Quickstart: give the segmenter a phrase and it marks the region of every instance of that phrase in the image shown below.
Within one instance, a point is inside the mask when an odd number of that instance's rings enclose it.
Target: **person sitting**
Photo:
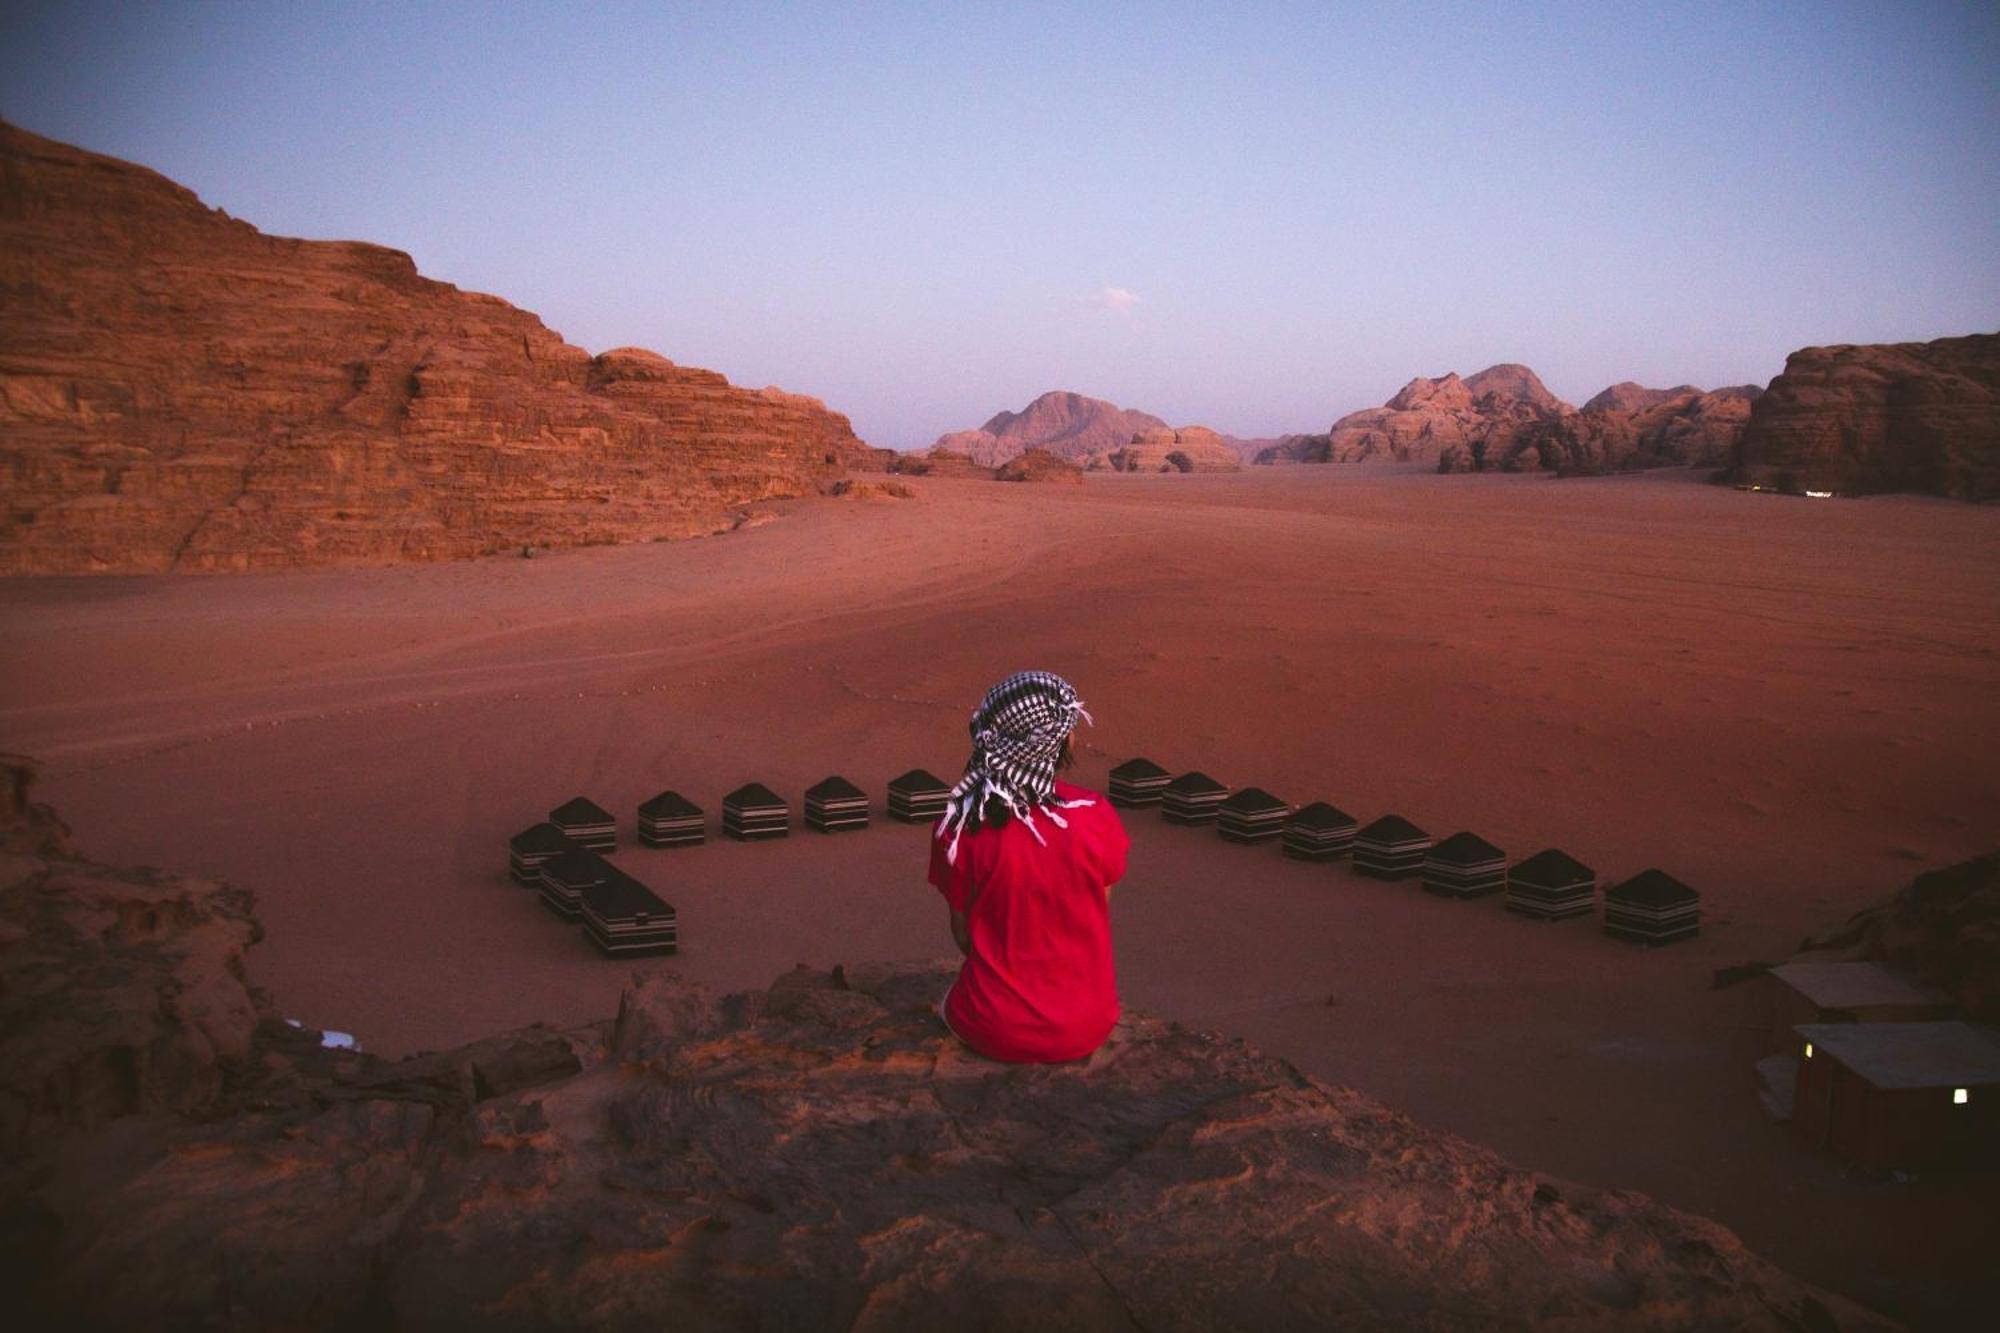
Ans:
[[[1104,796],[1057,779],[1056,772],[1073,764],[1071,735],[1078,720],[1091,721],[1071,684],[1053,673],[1030,671],[1013,675],[991,688],[971,720],[972,754],[933,833],[928,879],[948,904],[951,932],[965,960],[938,1010],[951,1031],[975,1051],[992,1059],[1011,1062],[1064,1062],[1087,1056],[1105,1042],[1119,1015],[1109,915],[1110,890],[1124,877],[1130,836]]]

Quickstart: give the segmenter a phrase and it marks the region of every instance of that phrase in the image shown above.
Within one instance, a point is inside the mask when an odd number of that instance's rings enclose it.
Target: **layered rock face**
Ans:
[[[1736,450],[1735,473],[1740,480],[1849,492],[1914,491],[1974,500],[2000,500],[2000,332],[1909,344],[1814,347],[1794,352],[1754,408]]]
[[[1104,461],[1113,470],[1128,472],[1223,472],[1240,470],[1242,464],[1238,451],[1222,436],[1206,427],[1195,426],[1177,429],[1156,428],[1136,433],[1126,445],[1110,453]]]
[[[247,895],[221,885],[89,864],[53,844],[0,870],[0,1089],[10,1152],[0,1158],[1,1265],[14,1309],[39,1328],[764,1328],[1039,1327],[1469,1329],[1549,1327],[1825,1329],[1878,1327],[1865,1313],[1762,1262],[1725,1229],[1624,1191],[1599,1191],[1532,1174],[1234,1042],[1133,1013],[1089,1061],[1054,1067],[1003,1066],[976,1057],[943,1031],[932,1010],[952,964],[878,964],[785,975],[768,990],[717,998],[659,968],[635,978],[613,1020],[561,1032],[540,1026],[391,1064],[284,1024],[245,979],[243,951],[258,935]]]
[[[1123,409],[1114,404],[1066,391],[1044,393],[1019,412],[1001,411],[979,428],[941,435],[932,447],[964,455],[981,466],[996,467],[1032,447],[1040,447],[1062,459],[1081,460],[1122,447],[1139,431],[1167,427],[1165,422],[1145,412]]]
[[[374,245],[267,237],[156,173],[0,125],[0,462],[8,477],[8,514],[0,535],[0,573],[199,570],[453,557],[513,549],[683,537],[729,528],[750,502],[807,493],[851,466],[880,471],[886,460],[857,441],[846,418],[801,395],[734,388],[723,377],[632,348],[592,357],[509,303],[419,276],[409,255]]]
[[[1517,364],[1499,364],[1463,379],[1453,372],[1440,378],[1414,378],[1382,407],[1354,412],[1336,421],[1325,436],[1307,436],[1260,453],[1258,462],[1363,462],[1368,461],[1435,462],[1448,451],[1458,450],[1482,463],[1488,452],[1499,453],[1528,426],[1574,412],[1573,408],[1549,392],[1532,370]]]

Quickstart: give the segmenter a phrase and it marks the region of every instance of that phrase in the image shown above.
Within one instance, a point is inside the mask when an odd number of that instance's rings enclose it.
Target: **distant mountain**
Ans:
[[[1608,387],[1587,401],[1582,409],[1586,411],[1611,411],[1629,413],[1639,412],[1688,394],[1699,394],[1703,391],[1694,386],[1685,384],[1669,389],[1647,388],[1631,381],[1625,381]]]
[[[1148,413],[1120,408],[1114,403],[1060,390],[1042,394],[1019,412],[1000,411],[979,428],[940,435],[933,447],[965,455],[982,466],[995,467],[1032,448],[1041,448],[1059,458],[1080,462],[1095,454],[1106,454],[1129,443],[1135,434],[1147,430],[1168,428],[1166,422]]]

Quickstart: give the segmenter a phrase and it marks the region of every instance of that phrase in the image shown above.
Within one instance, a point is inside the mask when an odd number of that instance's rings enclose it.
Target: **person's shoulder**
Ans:
[[[1122,822],[1115,807],[1106,796],[1093,790],[1058,780],[1055,785],[1055,793],[1058,799],[1066,801],[1089,801],[1091,805],[1072,812],[1092,817],[1089,821],[1105,827],[1122,828]]]

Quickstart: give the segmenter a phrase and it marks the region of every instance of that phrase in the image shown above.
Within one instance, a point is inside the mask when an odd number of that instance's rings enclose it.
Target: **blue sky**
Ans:
[[[427,275],[507,297],[589,350],[624,344],[828,399],[873,442],[911,448],[1058,386],[1246,436],[1323,428],[1339,413],[1381,402],[1410,377],[1522,360],[1574,402],[1621,378],[1652,384],[1765,382],[1808,343],[1910,340],[2000,328],[2000,12],[1994,3],[987,6],[36,4],[0,7],[0,116],[30,129],[154,167],[270,233],[374,240],[411,251]]]

